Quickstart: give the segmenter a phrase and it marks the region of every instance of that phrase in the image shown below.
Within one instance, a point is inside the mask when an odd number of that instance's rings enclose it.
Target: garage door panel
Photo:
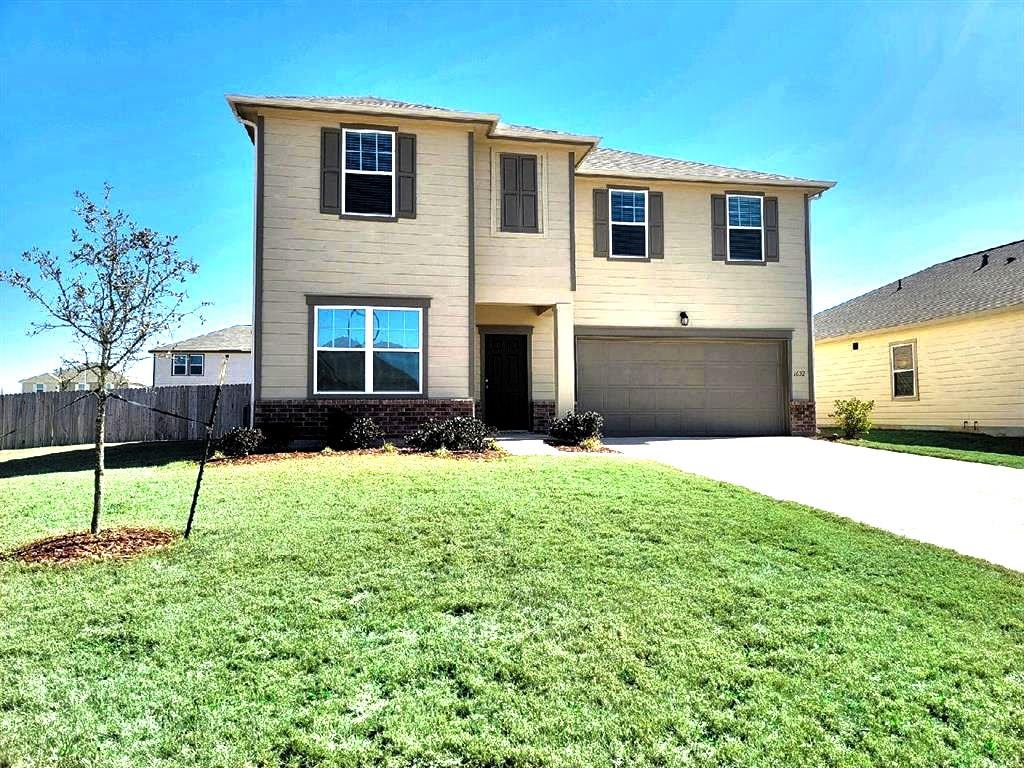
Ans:
[[[579,408],[600,411],[605,418],[605,432],[610,435],[759,435],[784,433],[784,344],[774,341],[702,341],[663,339],[579,339],[578,349]]]

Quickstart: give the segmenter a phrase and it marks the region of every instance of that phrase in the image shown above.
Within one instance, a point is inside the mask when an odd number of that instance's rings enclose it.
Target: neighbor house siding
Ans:
[[[830,425],[834,422],[827,417],[837,399],[855,397],[876,402],[871,418],[878,427],[919,427],[961,430],[965,421],[972,430],[977,420],[979,431],[1024,435],[1024,308],[1007,311],[820,341],[816,345],[817,412],[820,425]],[[889,346],[893,342],[916,341],[918,394],[915,400],[894,400],[891,395]],[[859,349],[851,349],[855,341]]]
[[[154,354],[154,379],[153,386],[193,386],[218,384],[220,371],[226,353],[210,352],[201,353],[184,351],[179,353],[170,352]],[[248,353],[237,353],[230,353],[224,381],[225,384],[252,383],[252,355]],[[174,354],[204,354],[204,372],[203,376],[172,376],[172,362]]]
[[[808,323],[804,213],[804,192],[797,190],[749,187],[745,190],[779,198],[779,262],[764,264],[732,264],[712,260],[711,223],[711,195],[743,189],[737,186],[587,177],[577,177],[576,200],[576,265],[575,322],[577,326],[602,326],[679,327],[679,312],[686,310],[690,319],[689,327],[695,336],[700,328],[757,329],[789,329],[793,330],[791,399],[809,398]],[[647,188],[664,194],[664,257],[650,261],[595,258],[593,243],[593,188],[606,188],[609,184]]]
[[[468,216],[467,128],[424,121],[273,110],[264,110],[265,125],[261,399],[301,398],[307,396],[308,340],[306,295],[360,295],[429,297],[429,347],[426,363],[429,398],[469,397]],[[417,135],[416,218],[385,222],[341,219],[336,215],[320,213],[320,155],[321,127],[337,127],[339,123],[371,123],[398,127],[399,131]]]
[[[571,301],[570,282],[569,181],[569,149],[553,145],[488,141],[478,138],[475,151],[476,299],[478,303],[501,302],[547,304]],[[501,190],[500,157],[502,153],[537,155],[538,233],[501,232]]]

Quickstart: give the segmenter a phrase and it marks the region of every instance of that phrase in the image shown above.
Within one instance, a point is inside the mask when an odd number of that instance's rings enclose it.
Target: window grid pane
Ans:
[[[391,172],[393,151],[392,138],[391,134],[376,132],[346,132],[345,149],[345,169],[352,171]]]
[[[641,192],[636,192],[616,190],[611,190],[611,221],[618,223],[645,223],[645,195]]]
[[[728,200],[729,206],[729,226],[736,227],[761,227],[761,199],[757,197],[746,197],[730,196]]]
[[[317,329],[318,333],[317,346],[323,348],[348,349],[359,349],[365,347],[365,309],[318,309],[317,320]]]
[[[419,331],[419,312],[410,310],[398,309],[375,309],[373,313],[374,327],[373,345],[375,349],[405,349],[414,350],[420,347]]]

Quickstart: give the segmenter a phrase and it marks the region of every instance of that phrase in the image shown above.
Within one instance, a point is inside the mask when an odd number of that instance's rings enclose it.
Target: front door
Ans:
[[[484,335],[484,419],[489,425],[502,430],[529,429],[527,343],[528,337],[524,334],[489,333]]]

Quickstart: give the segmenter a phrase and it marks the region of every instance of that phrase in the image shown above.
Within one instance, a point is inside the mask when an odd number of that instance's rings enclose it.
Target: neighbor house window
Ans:
[[[204,366],[205,358],[204,354],[176,354],[172,356],[172,376],[200,376],[204,375]]]
[[[76,386],[76,391],[88,391],[88,384],[84,383],[77,383]]]
[[[890,345],[892,380],[892,394],[894,398],[913,398],[917,396],[916,357],[915,344],[911,342]]]
[[[764,261],[764,246],[762,208],[763,198],[759,196],[737,195],[727,195],[728,231],[728,261]]]
[[[366,394],[417,394],[422,392],[423,348],[423,309],[416,308],[358,306],[315,306],[314,311],[314,339],[313,392],[319,394],[361,393]]]
[[[394,215],[394,133],[374,130],[343,129],[344,169],[342,189],[342,213],[347,215],[364,216],[385,216],[390,217]]]
[[[644,258],[647,254],[647,191],[640,191],[611,189],[609,193],[610,214],[609,219],[611,251],[611,257],[634,258]]]
[[[44,383],[34,383],[34,392],[45,392],[46,388]]]

